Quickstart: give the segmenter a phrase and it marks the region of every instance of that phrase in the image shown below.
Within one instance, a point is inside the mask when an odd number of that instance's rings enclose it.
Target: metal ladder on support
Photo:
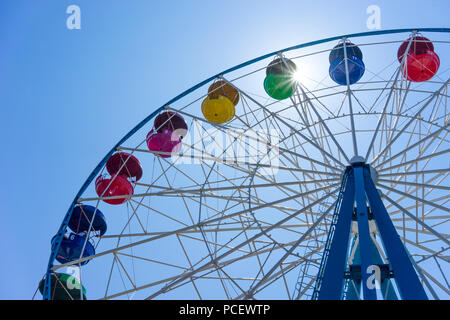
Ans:
[[[342,300],[347,300],[347,295],[349,286],[352,285],[353,285],[351,279],[346,279],[344,282],[343,293]],[[356,237],[352,239],[351,249],[352,248],[353,248],[355,244],[356,240]]]
[[[308,240],[302,256],[308,256],[308,260],[300,266],[300,268],[294,292],[292,296],[295,300],[303,299],[303,300],[311,298],[314,288],[314,282],[317,276],[319,269],[319,264],[312,261],[320,259],[320,253],[317,253],[317,250],[325,245],[326,241],[325,236],[318,238],[312,238]],[[325,224],[320,224],[316,230],[320,234],[326,234],[328,230],[328,227],[331,222],[330,218],[325,217],[323,221]],[[326,202],[320,205],[319,213],[324,214],[331,204],[332,203]]]
[[[339,216],[340,209],[342,202],[345,188],[348,177],[348,170],[346,170],[343,177],[338,197],[331,224],[329,230],[321,262],[318,273],[317,274],[317,278],[315,284],[314,291],[312,295],[312,300],[317,300],[324,273],[325,268],[327,259],[329,254],[334,233]]]

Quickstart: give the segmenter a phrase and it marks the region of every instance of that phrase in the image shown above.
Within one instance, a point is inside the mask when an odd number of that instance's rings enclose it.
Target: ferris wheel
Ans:
[[[378,31],[339,36],[302,44],[264,55],[219,73],[187,90],[154,111],[117,143],[92,172],[76,195],[51,242],[50,262],[38,287],[44,299],[439,299],[449,299],[449,177],[449,112],[447,103],[450,68],[450,29],[427,28]]]

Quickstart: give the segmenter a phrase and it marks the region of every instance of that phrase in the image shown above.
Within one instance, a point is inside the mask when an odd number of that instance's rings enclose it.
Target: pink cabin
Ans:
[[[177,113],[169,111],[167,111],[158,115],[155,119],[154,123],[154,127],[157,133],[161,133],[165,130],[175,131],[179,135],[181,139],[186,135],[188,127],[183,117]]]
[[[178,134],[170,130],[166,129],[159,133],[158,133],[153,130],[149,132],[146,139],[149,150],[155,152],[159,157],[167,158],[171,157],[172,153],[178,153],[181,149],[182,144],[181,143],[181,139]]]

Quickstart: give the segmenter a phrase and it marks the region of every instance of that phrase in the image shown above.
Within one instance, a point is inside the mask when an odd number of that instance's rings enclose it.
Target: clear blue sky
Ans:
[[[46,268],[50,249],[50,241],[77,191],[96,164],[125,133],[155,109],[182,91],[220,71],[260,55],[300,43],[342,34],[366,31],[366,8],[373,3],[381,7],[381,29],[417,27],[449,27],[450,1],[379,1],[375,0],[331,1],[270,1],[258,0],[196,1],[100,0],[1,0],[0,5],[0,132],[3,150],[0,159],[3,181],[0,185],[0,248],[2,256],[0,266],[0,299],[30,299]],[[66,25],[66,7],[76,3],[81,9],[81,30],[67,30]]]

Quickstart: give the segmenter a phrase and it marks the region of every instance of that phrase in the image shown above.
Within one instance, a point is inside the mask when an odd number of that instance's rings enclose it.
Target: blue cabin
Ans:
[[[360,80],[363,75],[365,71],[365,66],[362,60],[363,56],[362,52],[357,46],[352,43],[347,41],[345,44],[346,50],[344,53],[344,43],[340,43],[331,50],[329,57],[330,66],[329,71],[330,76],[333,81],[340,85],[347,85],[346,70],[346,66],[345,55],[347,55],[347,62],[349,81],[349,85],[353,84]]]
[[[91,222],[92,221],[92,226],[91,231],[99,232],[101,236],[105,234],[107,229],[107,225],[105,217],[101,211],[93,206],[87,205],[78,205],[74,207],[74,208],[70,219],[68,225],[71,230],[76,233],[88,232]],[[93,221],[91,220],[94,217]],[[95,218],[94,216],[95,212]]]
[[[355,56],[351,56],[351,57],[347,59],[347,63],[349,78],[349,85],[353,84],[360,80],[364,73],[365,69],[364,63],[359,58]],[[341,85],[347,85],[346,73],[345,60],[342,58],[338,58],[330,65],[329,72],[330,76],[333,81]]]
[[[56,260],[62,264],[70,262],[77,260],[81,258],[85,258],[91,256],[95,254],[95,249],[91,242],[88,240],[84,249],[83,255],[81,257],[81,252],[83,248],[86,238],[84,235],[74,234],[76,233],[71,233],[67,238],[65,235],[62,241],[58,252],[56,256]],[[85,260],[79,264],[83,265],[87,264],[90,260]],[[56,236],[52,240],[52,245],[56,237]]]
[[[345,44],[341,43],[337,45],[331,50],[329,57],[329,63],[331,64],[338,58],[342,58],[343,60],[345,56],[344,51],[344,45]],[[347,55],[347,58],[350,58],[351,56],[355,56],[361,60],[363,60],[363,56],[362,52],[359,47],[348,41],[345,43]]]

